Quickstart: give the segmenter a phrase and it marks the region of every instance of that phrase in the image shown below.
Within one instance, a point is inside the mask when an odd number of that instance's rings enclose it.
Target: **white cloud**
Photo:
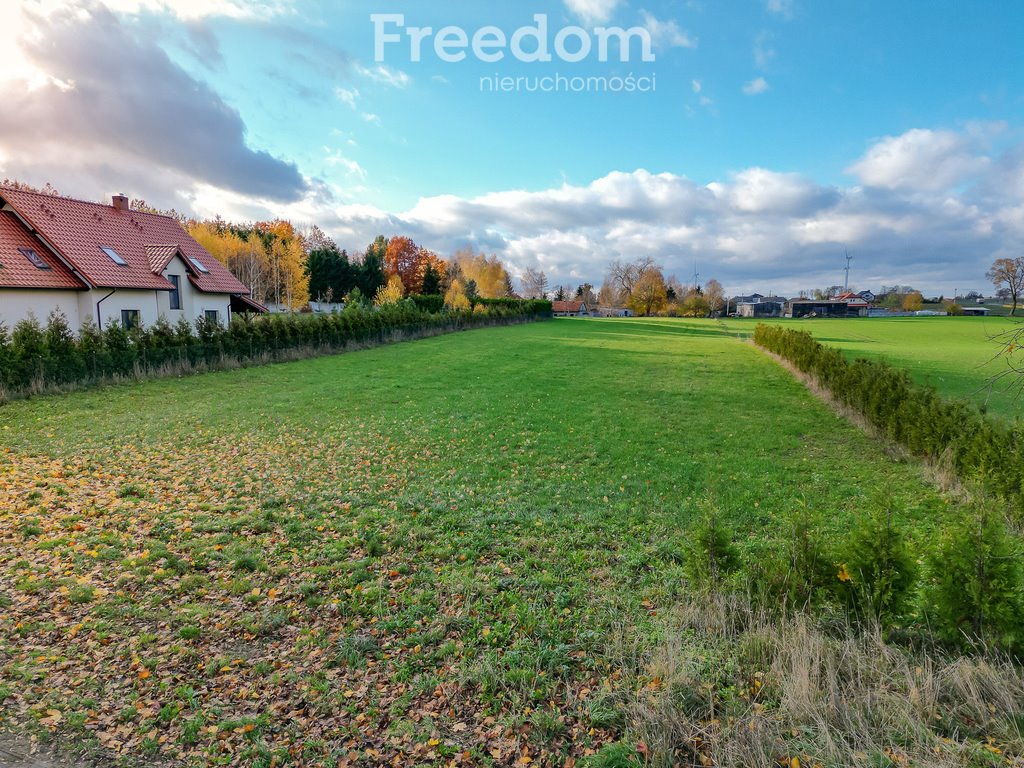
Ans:
[[[764,77],[758,77],[743,86],[743,93],[747,95],[756,95],[761,94],[769,90],[769,85]]]
[[[674,20],[664,21],[658,19],[646,10],[641,12],[644,22],[644,26],[648,31],[655,47],[673,47],[696,48],[698,44],[697,40],[679,27],[678,23]]]
[[[363,113],[361,116],[364,121],[373,124],[377,125],[381,125],[382,122],[380,117],[373,113]]]
[[[756,36],[754,46],[753,53],[755,65],[760,69],[766,69],[770,63],[776,56],[776,51],[770,46],[771,36],[769,32],[761,32]]]
[[[792,16],[795,4],[795,0],[767,0],[766,5],[766,10],[770,13],[781,15],[787,17]]]
[[[336,97],[343,103],[347,105],[354,110],[357,106],[356,102],[360,95],[359,91],[356,89],[347,89],[339,86],[335,91]]]
[[[357,177],[361,180],[367,179],[367,171],[356,161],[347,157],[339,150],[324,147],[325,159],[328,166],[340,167],[344,169],[348,175]]]
[[[569,11],[588,24],[598,24],[607,23],[612,17],[621,0],[565,0],[565,4]]]
[[[847,172],[856,175],[864,185],[889,189],[911,189],[929,191],[944,190],[971,179],[984,172],[990,164],[990,159],[978,153],[974,143],[969,136],[948,131],[913,129],[899,136],[885,138],[874,145],[861,160],[848,168]]]
[[[406,88],[411,82],[411,77],[403,71],[393,69],[381,64],[370,68],[359,66],[356,69],[359,74],[370,79],[378,84],[398,88]]]

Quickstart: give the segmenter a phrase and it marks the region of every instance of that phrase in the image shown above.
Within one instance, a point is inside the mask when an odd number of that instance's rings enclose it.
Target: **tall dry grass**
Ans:
[[[648,764],[737,767],[796,765],[828,768],[872,766],[971,766],[1024,765],[1024,671],[1008,657],[982,652],[975,656],[950,656],[935,650],[916,650],[886,642],[879,631],[853,627],[841,619],[821,620],[802,613],[778,616],[756,609],[744,595],[704,594],[683,602],[669,622],[661,642],[648,649],[620,637],[614,662],[627,671],[628,684],[618,690],[616,706],[625,713],[625,731],[641,745]]]

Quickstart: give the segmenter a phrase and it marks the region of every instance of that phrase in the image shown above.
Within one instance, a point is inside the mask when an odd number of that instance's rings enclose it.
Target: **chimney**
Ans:
[[[115,210],[124,211],[129,211],[129,198],[122,194],[112,196],[112,205]]]

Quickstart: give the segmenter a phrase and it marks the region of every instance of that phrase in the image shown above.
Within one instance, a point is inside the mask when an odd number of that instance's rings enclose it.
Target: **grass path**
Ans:
[[[686,589],[681,563],[689,525],[709,493],[726,511],[753,557],[775,552],[783,517],[797,503],[817,510],[835,535],[849,529],[865,499],[879,493],[894,500],[919,537],[927,537],[943,516],[947,503],[922,482],[918,468],[891,462],[863,434],[842,422],[777,365],[709,324],[662,321],[561,321],[465,333],[329,358],[19,402],[0,409],[0,692],[4,718],[124,763],[167,759],[193,764],[374,764],[396,760],[426,764],[562,764],[619,737],[620,716],[603,703],[618,679],[610,642],[617,632],[654,639],[663,614]]]

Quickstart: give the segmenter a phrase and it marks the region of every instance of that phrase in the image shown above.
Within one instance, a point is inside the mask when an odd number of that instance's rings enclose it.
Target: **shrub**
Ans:
[[[173,327],[163,317],[151,327],[128,331],[115,320],[100,330],[90,317],[83,324],[76,339],[62,314],[52,314],[45,329],[33,317],[18,323],[11,336],[0,326],[0,396],[38,391],[48,386],[81,385],[118,377],[153,373],[172,363],[181,373],[196,365],[220,365],[227,357],[242,362],[276,357],[278,353],[338,348],[350,344],[392,339],[394,332],[415,334],[432,329],[448,331],[489,324],[502,319],[534,319],[550,316],[550,302],[511,299],[479,300],[479,313],[444,311],[442,296],[409,297],[375,309],[354,289],[341,313],[326,315],[307,314],[233,317],[227,327],[202,317],[193,325],[182,317]]]
[[[916,583],[918,568],[902,531],[895,523],[892,506],[882,505],[862,516],[848,538],[844,549],[845,559],[839,570],[839,578],[844,582],[854,609],[863,618],[876,621],[883,627],[889,626],[904,614]]]
[[[806,332],[761,324],[754,330],[755,343],[787,360],[803,373],[812,377],[840,403],[860,414],[877,430],[919,456],[937,462],[950,456],[953,472],[962,480],[975,479],[1017,506],[1024,506],[1024,442],[1017,427],[994,422],[961,403],[944,401],[931,388],[913,383],[906,372],[895,369],[885,363],[863,360],[848,361],[841,352],[818,343]]]
[[[956,643],[971,643],[976,640],[988,645],[1012,648],[1019,644],[1021,629],[1021,574],[1015,545],[1000,514],[983,508],[970,510],[943,531],[938,547],[929,560],[931,587],[930,611],[936,628],[943,639]]]
[[[740,567],[740,559],[733,541],[733,532],[723,524],[720,511],[712,502],[705,502],[701,517],[695,526],[691,529],[684,567],[688,576],[695,585],[706,587],[716,586],[726,577],[738,571]]]

